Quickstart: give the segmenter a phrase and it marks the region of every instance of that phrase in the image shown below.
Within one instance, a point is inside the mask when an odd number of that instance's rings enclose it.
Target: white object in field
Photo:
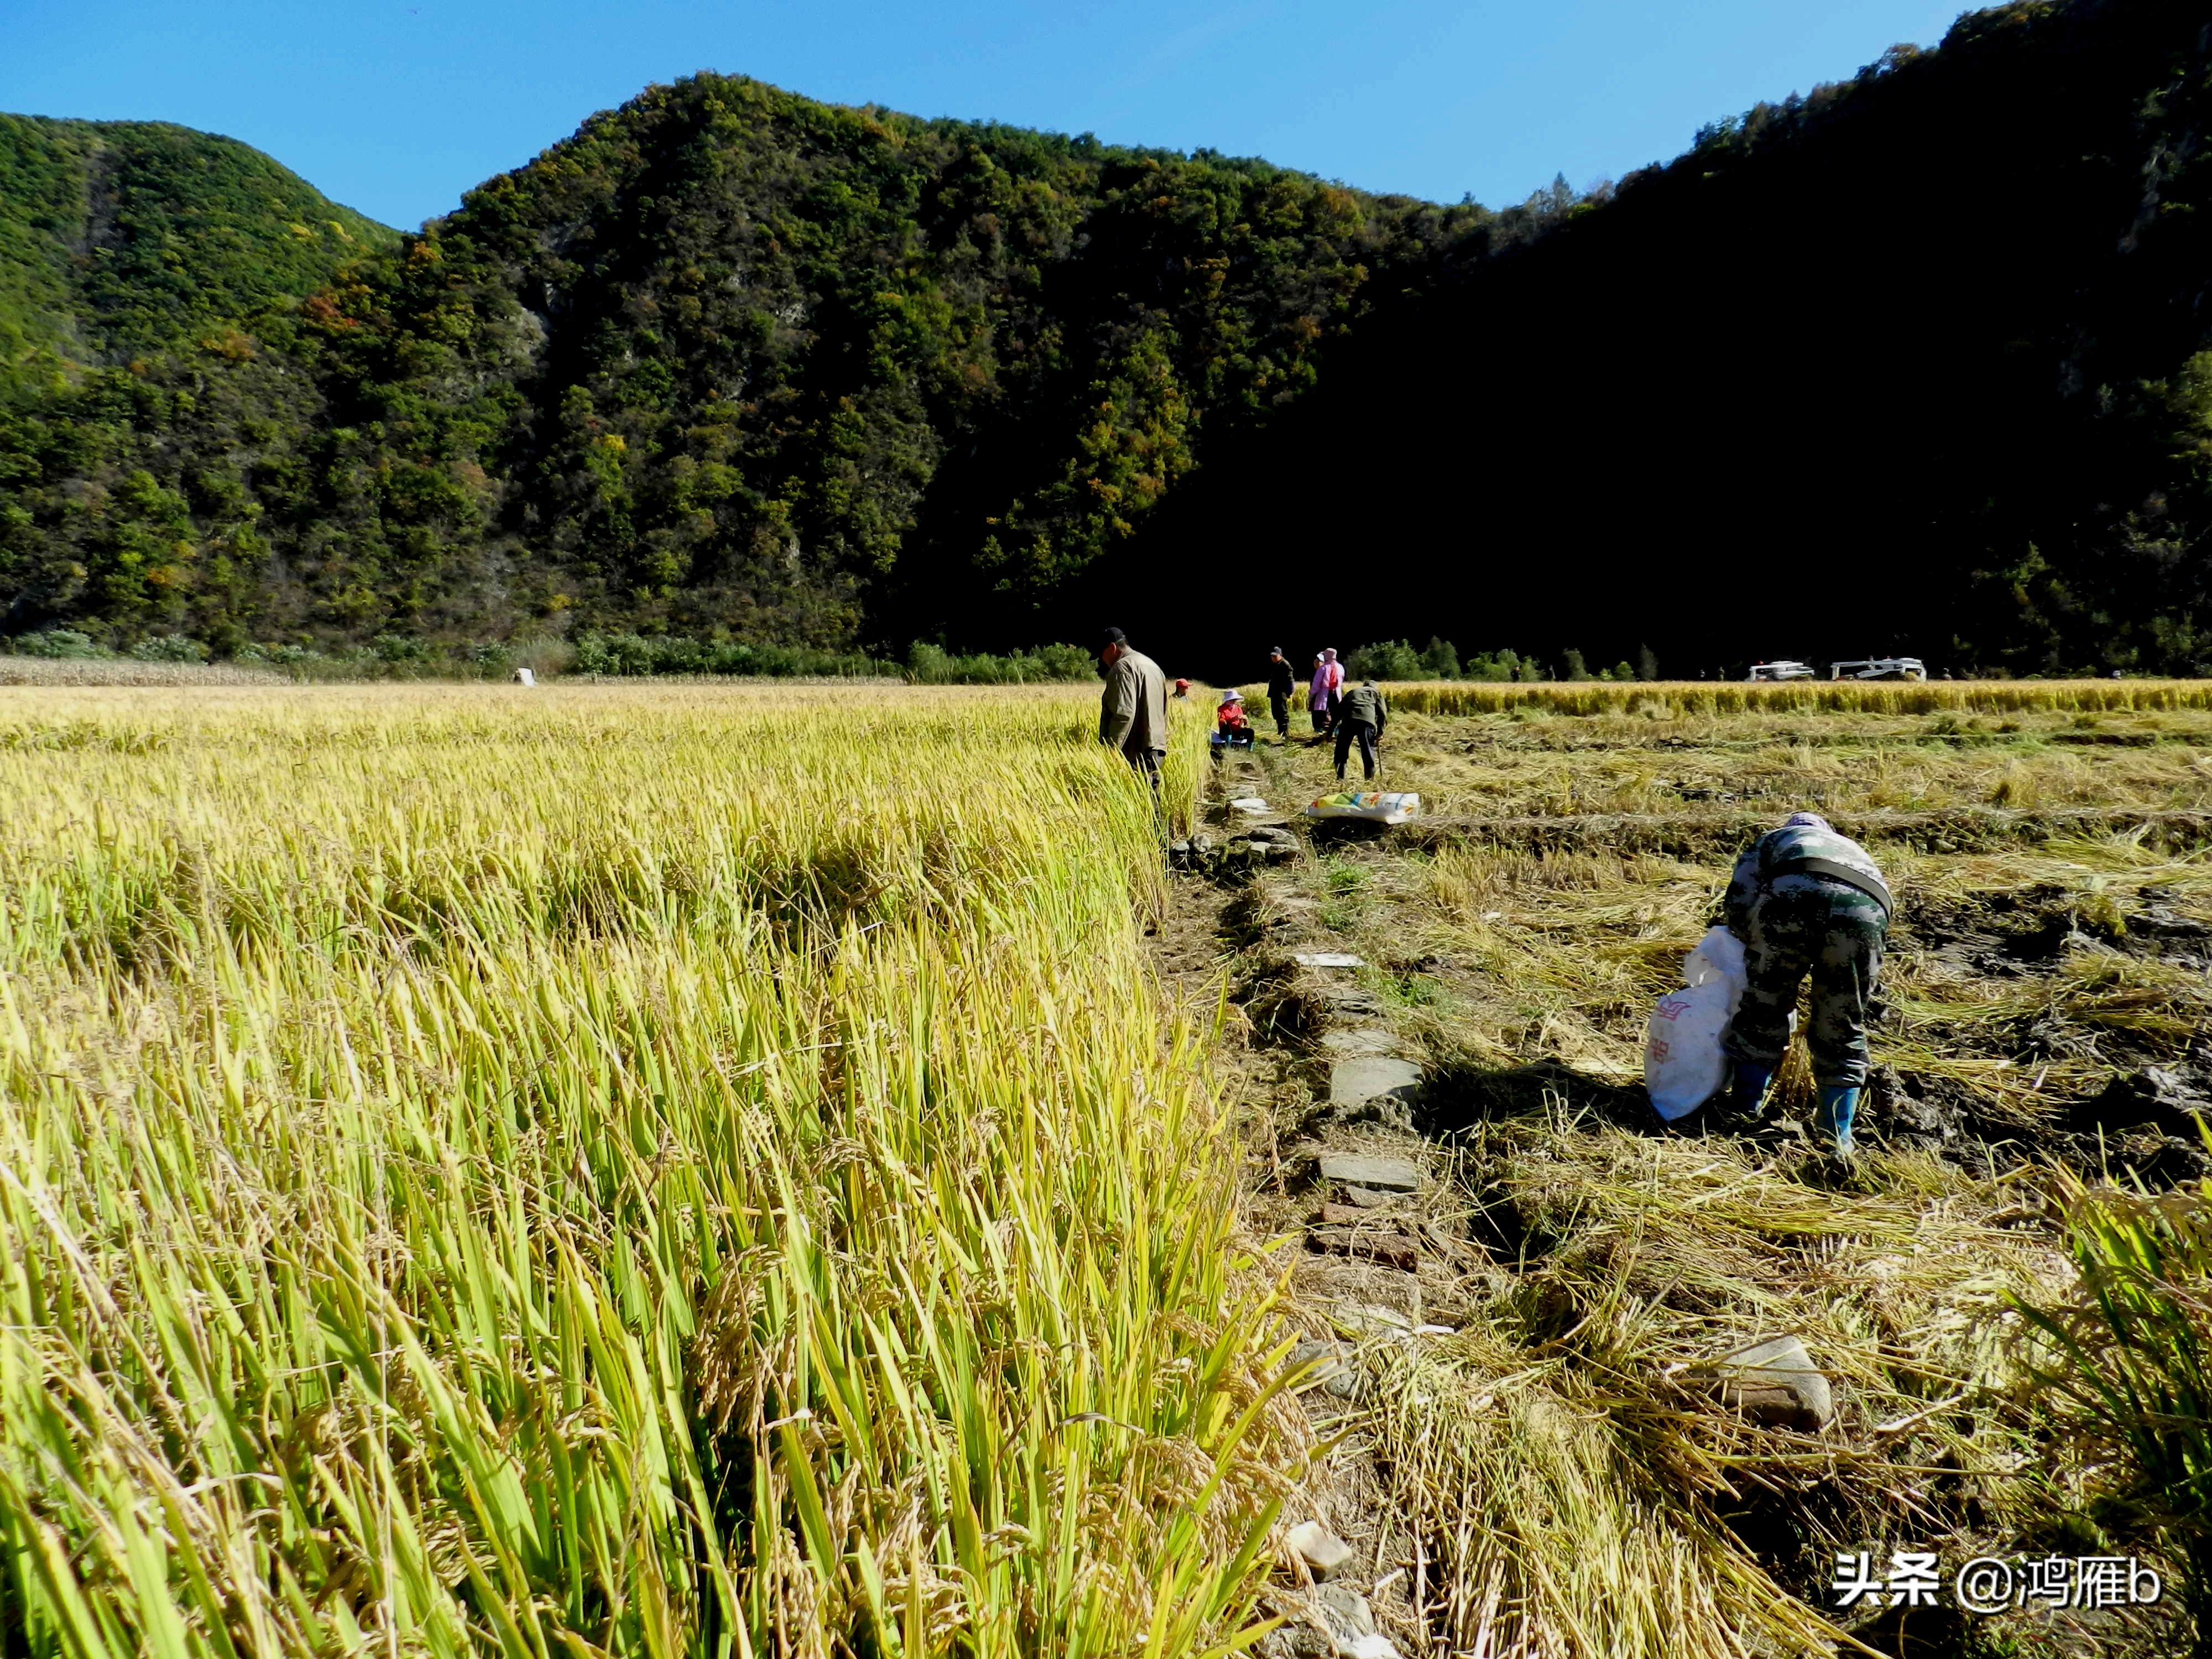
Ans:
[[[1747,682],[1786,681],[1814,678],[1817,672],[1808,664],[1794,659],[1778,659],[1773,661],[1754,664],[1747,676]]]
[[[514,683],[525,687],[534,687],[535,682],[534,672],[526,666],[518,667],[514,672]]]
[[[1319,799],[1305,808],[1307,817],[1319,818],[1354,818],[1389,824],[1404,823],[1419,811],[1421,799],[1418,793],[1363,791]]]
[[[1319,951],[1294,953],[1293,959],[1298,965],[1311,968],[1343,969],[1357,969],[1366,965],[1364,958],[1348,952]]]
[[[1269,811],[1268,804],[1264,799],[1255,797],[1232,799],[1228,804],[1232,809],[1241,812],[1255,816],[1265,814]]]
[[[1290,1528],[1285,1540],[1316,1580],[1327,1580],[1352,1563],[1357,1554],[1353,1549],[1318,1522],[1306,1521]]]
[[[1926,679],[1926,668],[1922,659],[1909,656],[1832,662],[1831,678],[1872,680],[1890,679],[1922,680]]]
[[[1655,1109],[1662,1119],[1672,1122],[1705,1103],[1726,1082],[1729,1066],[1723,1043],[1744,990],[1746,980],[1743,944],[1723,927],[1712,927],[1685,961],[1685,986],[1660,1000],[1650,1018],[1644,1054],[1645,1085]]]

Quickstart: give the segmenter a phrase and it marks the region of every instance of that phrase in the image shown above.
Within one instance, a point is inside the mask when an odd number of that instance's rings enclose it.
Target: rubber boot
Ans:
[[[1766,1103],[1778,1068],[1775,1065],[1738,1060],[1735,1065],[1734,1085],[1729,1103],[1731,1115],[1740,1120],[1748,1121],[1757,1118]]]
[[[1823,1085],[1820,1088],[1819,1105],[1814,1116],[1815,1127],[1830,1134],[1834,1155],[1840,1159],[1848,1160],[1855,1154],[1852,1126],[1863,1091],[1859,1085]]]

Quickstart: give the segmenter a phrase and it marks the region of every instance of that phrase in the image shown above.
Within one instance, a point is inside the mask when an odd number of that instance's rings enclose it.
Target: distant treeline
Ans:
[[[1085,681],[1097,677],[1096,659],[1080,647],[1054,643],[1003,654],[951,653],[933,642],[917,641],[901,658],[751,642],[620,634],[586,634],[572,644],[556,638],[453,645],[395,635],[381,635],[364,647],[325,651],[294,644],[243,644],[219,654],[201,641],[177,634],[142,639],[125,652],[106,646],[82,631],[57,629],[0,641],[0,653],[48,659],[206,663],[218,654],[233,662],[289,669],[301,678],[502,678],[526,665],[544,677],[568,672],[611,677],[698,676],[895,678],[918,684],[1008,684]]]
[[[1507,648],[1462,658],[1453,642],[1433,635],[1425,647],[1417,650],[1406,640],[1386,641],[1358,647],[1346,658],[1348,672],[1355,678],[1379,680],[1425,680],[1534,683],[1547,680],[1620,682],[1656,680],[1660,677],[1656,657],[1648,646],[1640,649],[1637,664],[1624,660],[1611,668],[1589,669],[1582,651],[1571,648],[1563,651],[1555,672],[1537,659]]]
[[[577,642],[574,664],[577,672],[619,676],[692,675],[753,675],[789,677],[897,678],[913,684],[997,684],[1081,681],[1097,678],[1097,664],[1091,654],[1073,645],[1055,644],[1003,654],[954,654],[929,641],[915,642],[902,659],[781,646],[628,635],[587,635]]]

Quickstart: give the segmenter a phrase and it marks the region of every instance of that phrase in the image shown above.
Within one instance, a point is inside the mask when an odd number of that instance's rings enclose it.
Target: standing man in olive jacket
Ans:
[[[1165,680],[1162,670],[1150,659],[1129,647],[1123,629],[1109,628],[1099,656],[1106,683],[1103,695],[1099,734],[1102,744],[1119,750],[1132,767],[1146,776],[1156,793],[1159,787],[1159,769],[1166,750],[1168,727]]]
[[[1290,727],[1290,701],[1296,685],[1296,676],[1281,647],[1273,647],[1268,665],[1267,690],[1271,714],[1277,726],[1279,738],[1287,742]]]

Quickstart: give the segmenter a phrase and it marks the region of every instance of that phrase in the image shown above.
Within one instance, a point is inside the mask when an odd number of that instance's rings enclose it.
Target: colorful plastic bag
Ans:
[[[1353,818],[1392,824],[1405,822],[1419,810],[1420,798],[1417,793],[1362,791],[1335,793],[1316,799],[1305,809],[1307,817],[1317,818]]]

